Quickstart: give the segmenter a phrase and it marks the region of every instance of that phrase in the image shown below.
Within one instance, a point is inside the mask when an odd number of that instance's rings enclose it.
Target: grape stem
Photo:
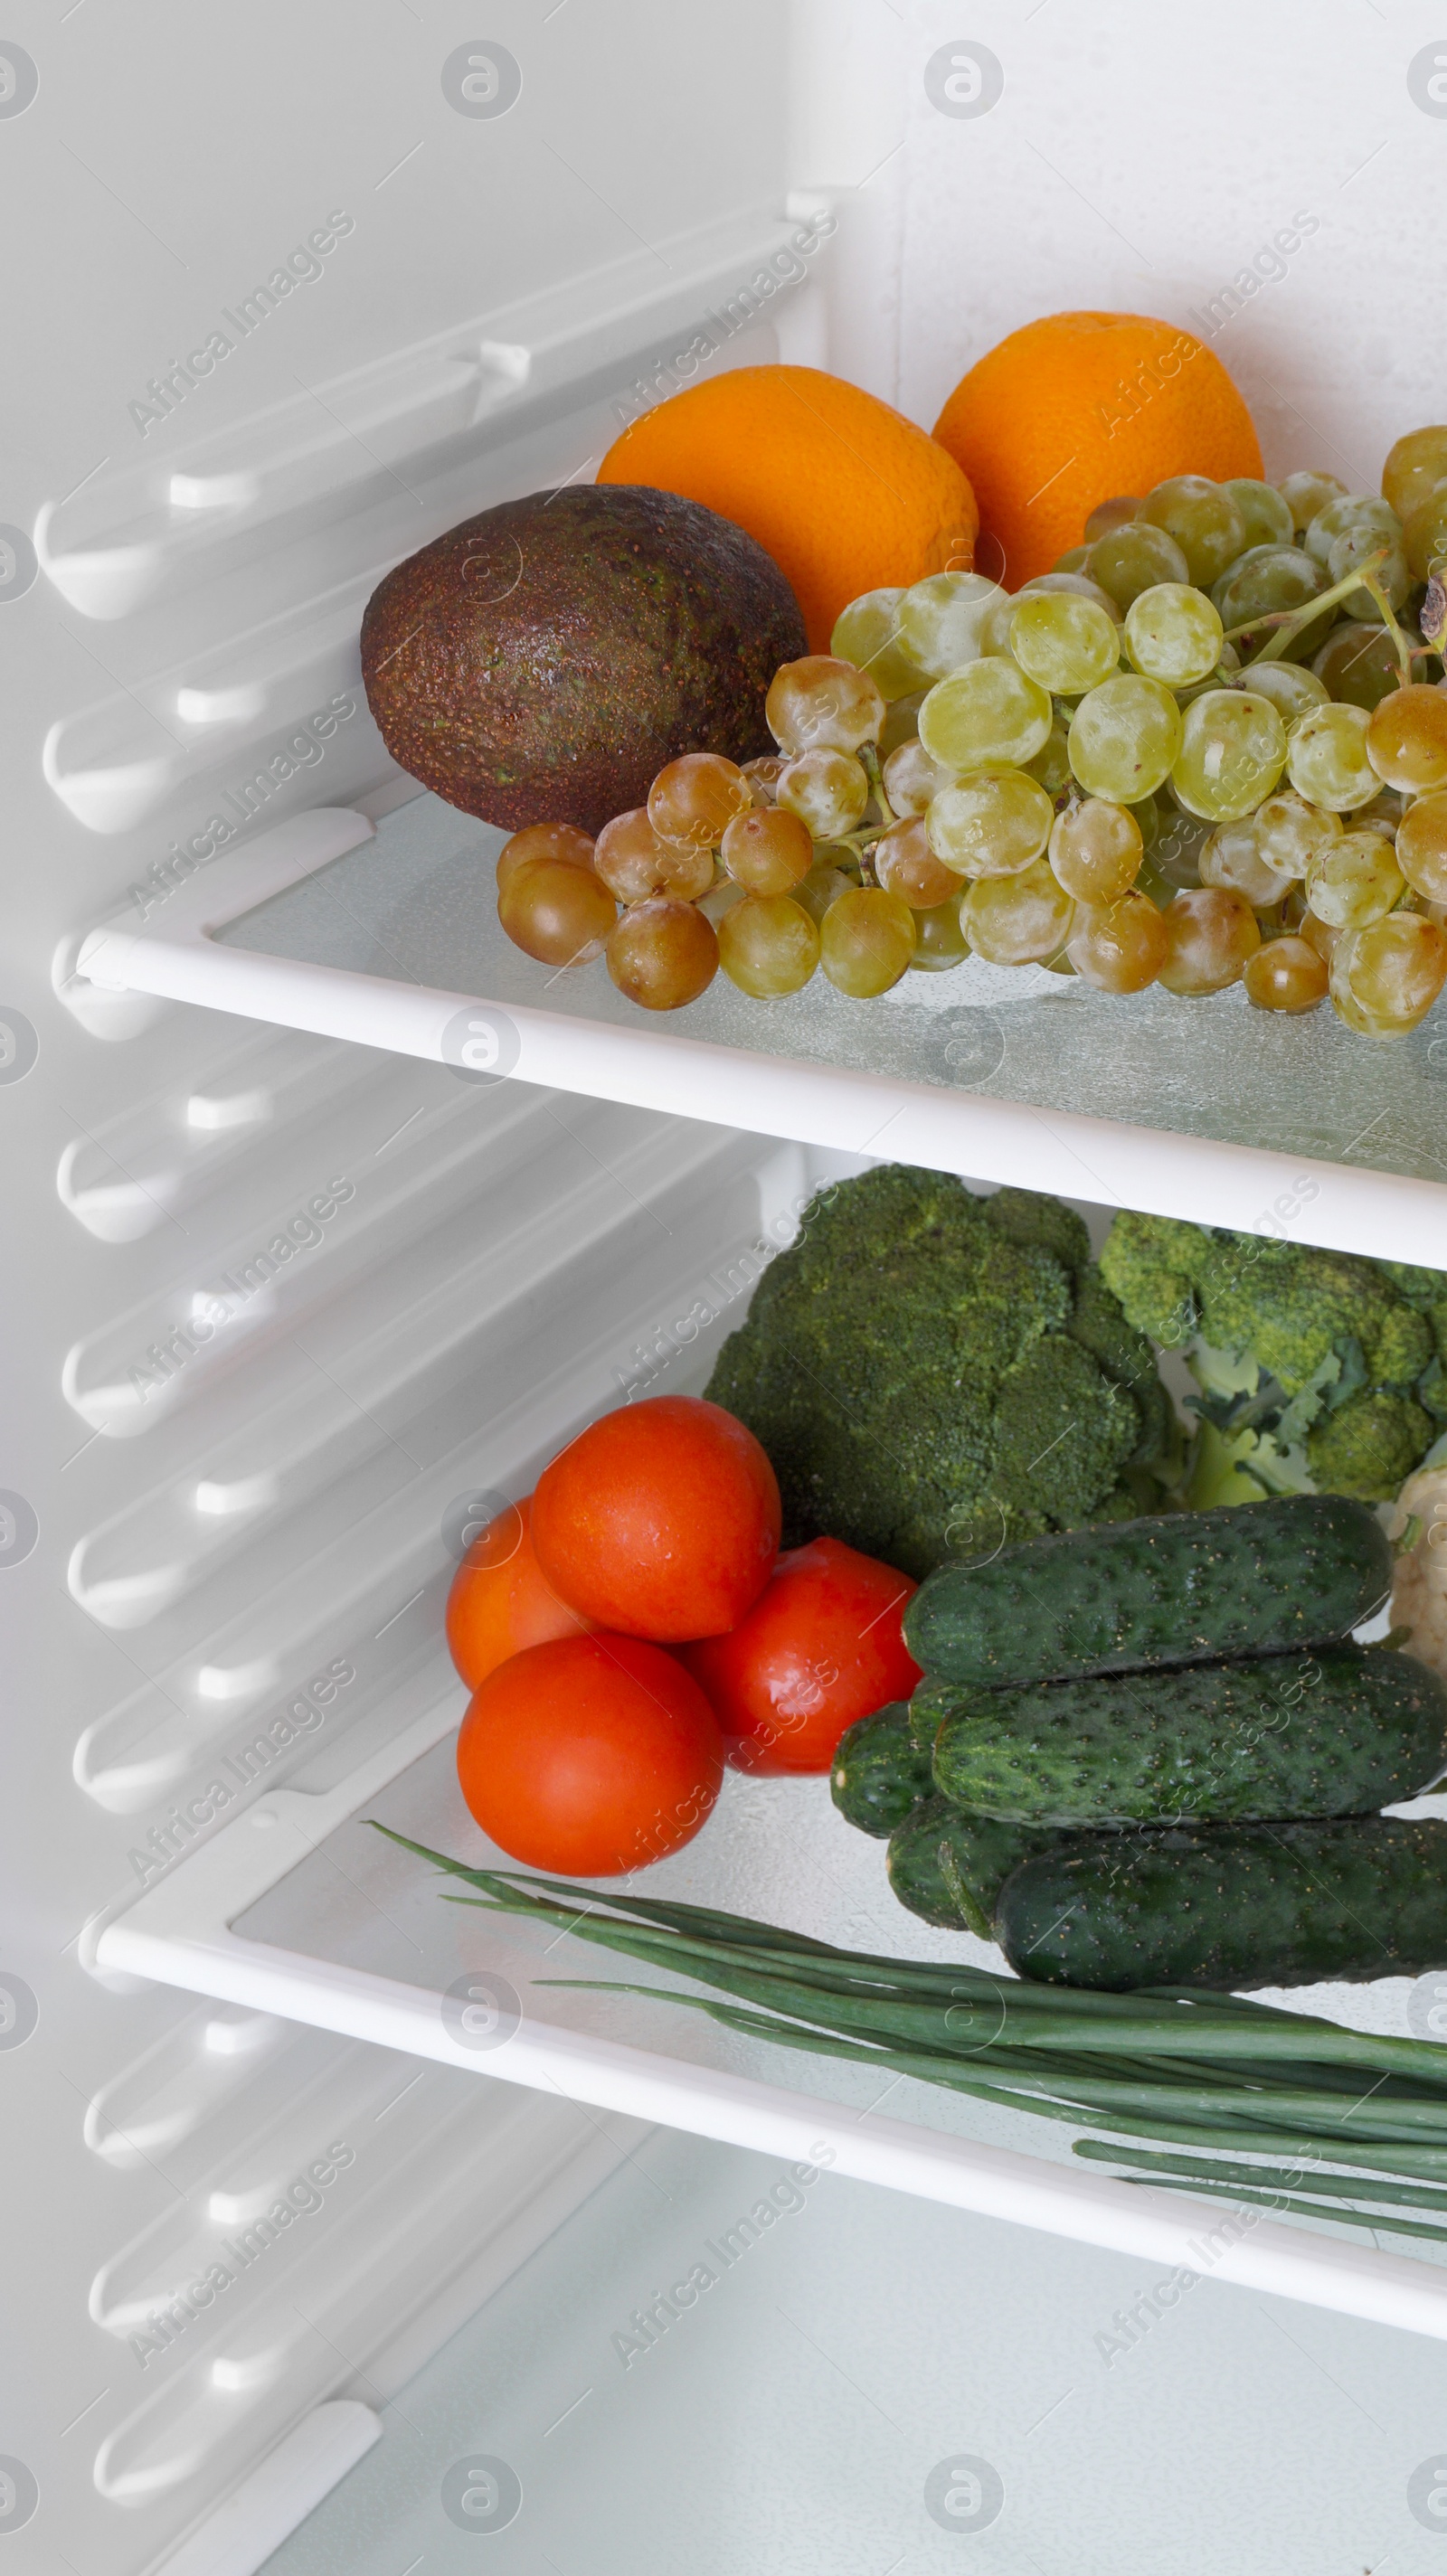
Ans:
[[[897,819],[888,801],[883,784],[881,767],[876,746],[870,742],[861,747],[859,756],[870,783],[871,791],[883,818],[884,829],[891,827]]]
[[[1368,579],[1388,558],[1391,548],[1383,547],[1380,551],[1324,592],[1292,611],[1260,615],[1226,632],[1224,640],[1229,640],[1270,624],[1277,629],[1268,642],[1246,667],[1281,658],[1288,645],[1325,610],[1337,605],[1355,590],[1368,584]]]
[[[1384,625],[1392,638],[1398,661],[1401,687],[1412,685],[1412,658],[1410,645],[1405,634],[1399,625],[1386,594],[1379,580],[1369,572],[1364,578],[1361,585],[1375,602]]]

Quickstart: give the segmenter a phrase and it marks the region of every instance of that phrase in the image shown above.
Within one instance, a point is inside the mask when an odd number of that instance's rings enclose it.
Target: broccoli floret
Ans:
[[[1386,1389],[1360,1392],[1335,1411],[1327,1413],[1306,1440],[1306,1452],[1313,1483],[1319,1491],[1339,1492],[1367,1501],[1392,1500],[1432,1443],[1436,1427],[1430,1416],[1410,1399]]]
[[[1392,1496],[1435,1437],[1434,1412],[1447,1419],[1447,1281],[1439,1274],[1333,1251],[1133,1214],[1118,1217],[1101,1256],[1101,1271],[1131,1321],[1185,1352],[1203,1394],[1195,1401],[1214,1437],[1202,1438],[1189,1489],[1193,1505],[1233,1498],[1221,1487],[1337,1491],[1370,1500]]]
[[[1080,1272],[1068,1334],[1092,1356],[1105,1375],[1134,1398],[1141,1422],[1141,1438],[1127,1465],[1132,1469],[1152,1470],[1161,1484],[1173,1482],[1180,1469],[1182,1446],[1180,1428],[1167,1391],[1160,1378],[1152,1345],[1146,1335],[1128,1322],[1117,1299],[1093,1264]],[[1143,1510],[1161,1508],[1161,1496],[1147,1494],[1138,1507]]]
[[[1202,1262],[1203,1229],[1189,1223],[1126,1212],[1117,1215],[1100,1257],[1100,1275],[1119,1302],[1129,1322],[1167,1348],[1177,1347],[1191,1339],[1200,1322],[1193,1279]]]
[[[1091,1269],[1089,1233],[1082,1218],[1055,1197],[1006,1186],[981,1202],[985,1220],[1017,1244],[1033,1246],[1051,1254],[1078,1284]]]
[[[786,1546],[825,1532],[918,1576],[958,1554],[1086,1521],[1117,1504],[1123,1470],[1147,1447],[1146,1392],[1134,1390],[1145,1347],[1091,1289],[1085,1228],[1060,1203],[1012,1191],[980,1200],[951,1177],[889,1165],[822,1191],[805,1212],[800,1238],[760,1280],[746,1324],[723,1345],[707,1394],[749,1424],[770,1454],[781,1485]]]

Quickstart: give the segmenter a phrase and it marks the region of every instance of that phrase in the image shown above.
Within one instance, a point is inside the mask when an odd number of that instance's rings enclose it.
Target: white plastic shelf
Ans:
[[[1392,1045],[1357,1039],[1326,1009],[1300,1021],[1253,1011],[1239,987],[1214,999],[1182,1001],[1159,989],[1124,1000],[1036,970],[1000,971],[973,959],[946,974],[911,972],[890,994],[866,1004],[839,995],[822,976],[787,1001],[756,1003],[719,977],[699,1001],[662,1019],[639,1012],[615,991],[601,962],[562,972],[538,965],[509,944],[496,919],[493,863],[502,835],[422,793],[373,825],[345,809],[315,809],[210,864],[146,915],[113,918],[83,943],[78,972],[104,990],[166,996],[453,1065],[461,1074],[518,1079],[841,1149],[1312,1243],[1447,1267],[1447,1024],[1436,1018]]]
[[[338,1785],[306,1788],[304,1773],[217,1835],[102,1932],[96,1954],[101,1970],[138,1973],[493,2077],[752,2148],[830,2164],[853,2177],[1168,2265],[1201,2265],[1200,2236],[1220,2210],[1114,2180],[1071,2160],[1067,2129],[989,2108],[914,2082],[745,2040],[663,2000],[569,1989],[549,1980],[602,1978],[676,1987],[673,1977],[533,1925],[444,1901],[442,1890],[465,1892],[371,1829],[372,1818],[473,1864],[511,1867],[470,1821],[456,1785],[452,1736],[464,1694],[458,1685]],[[784,1921],[843,1945],[999,1967],[998,1953],[968,1936],[934,1933],[899,1909],[886,1884],[883,1849],[834,1814],[824,1779],[753,1781],[730,1774],[718,1810],[690,1847],[644,1874],[647,1891]],[[1403,2256],[1313,2227],[1261,2222],[1209,2266],[1214,2278],[1447,2339],[1447,2258]],[[1291,2002],[1402,2030],[1406,1979],[1363,1990],[1308,1989]],[[523,2017],[494,2044],[468,2037],[462,2009],[476,1980],[507,2017],[515,1996]]]

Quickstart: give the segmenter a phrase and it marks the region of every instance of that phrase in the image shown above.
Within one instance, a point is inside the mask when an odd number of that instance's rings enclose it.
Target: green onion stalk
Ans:
[[[600,1891],[529,1873],[472,1868],[378,1824],[376,1829],[469,1890],[445,1890],[448,1900],[523,1919],[712,1990],[692,1995],[629,1980],[556,1977],[538,1981],[563,1988],[637,1994],[697,2012],[737,2034],[803,2053],[858,2063],[1091,2133],[1075,2139],[1072,2152],[1144,2187],[1259,2202],[1287,2213],[1447,2242],[1447,2052],[1434,2043],[1365,2033],[1228,1994],[1177,1989],[1110,1994],[1020,1980],[963,1964],[925,1963],[840,1949],[785,1929],[702,1906]]]

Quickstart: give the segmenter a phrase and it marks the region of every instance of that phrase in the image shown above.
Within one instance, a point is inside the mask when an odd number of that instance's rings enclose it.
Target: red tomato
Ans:
[[[716,1801],[722,1777],[722,1746],[717,1723],[703,1691],[675,1658],[633,1637],[595,1634],[538,1644],[515,1655],[485,1678],[471,1702],[458,1738],[458,1776],[466,1803],[480,1828],[512,1858],[548,1872],[590,1876],[623,1873],[677,1850],[697,1833]]]
[[[531,1496],[481,1530],[459,1566],[447,1601],[446,1626],[449,1647],[459,1674],[473,1690],[499,1665],[525,1648],[560,1637],[583,1634],[593,1625],[563,1603],[549,1586],[536,1559],[531,1536]]]
[[[532,1527],[538,1561],[555,1591],[588,1619],[607,1629],[669,1643],[720,1634],[734,1627],[763,1587],[775,1559],[780,1533],[780,1499],[774,1472],[760,1443],[734,1416],[702,1398],[667,1396],[622,1407],[590,1426],[544,1471],[535,1491]]]
[[[745,1617],[729,1634],[686,1647],[683,1659],[706,1691],[727,1740],[727,1759],[736,1768],[765,1773],[827,1772],[841,1736],[850,1723],[889,1702],[907,1699],[922,1675],[901,1638],[901,1616],[917,1585],[895,1570],[827,1536],[780,1556],[773,1576]]]

